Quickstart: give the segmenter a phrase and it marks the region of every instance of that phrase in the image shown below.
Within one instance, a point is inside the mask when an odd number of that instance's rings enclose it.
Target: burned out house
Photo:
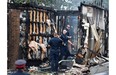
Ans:
[[[48,40],[52,38],[53,37],[53,33],[56,32],[60,35],[61,35],[64,28],[69,24],[71,27],[70,33],[72,37],[70,40],[73,42],[74,46],[75,47],[69,46],[69,48],[70,52],[75,55],[79,48],[82,47],[82,46],[87,48],[87,54],[86,58],[90,60],[85,61],[87,62],[87,64],[91,61],[89,61],[97,56],[101,57],[104,56],[108,57],[109,45],[108,46],[109,34],[109,26],[108,21],[109,15],[108,9],[105,9],[100,3],[96,4],[94,3],[90,3],[82,2],[79,7],[78,10],[56,10],[50,7],[40,6],[33,7],[35,6],[28,4],[18,4],[8,3],[8,10],[7,14],[8,18],[8,42],[8,68],[14,68],[14,63],[16,59],[21,59],[19,58],[26,59],[28,63],[27,65],[30,66],[40,66],[41,63],[47,60],[48,60],[49,54],[49,48],[47,44]],[[42,61],[40,60],[41,56],[37,58],[40,58],[38,59],[34,58],[30,59],[28,58],[29,42],[30,39],[34,39],[32,40],[39,42],[40,39],[44,45],[45,45],[47,49],[46,56],[47,57],[46,59]]]

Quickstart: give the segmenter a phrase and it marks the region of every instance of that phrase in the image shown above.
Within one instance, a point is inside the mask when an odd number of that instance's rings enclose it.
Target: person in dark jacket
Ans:
[[[65,59],[66,59],[70,56],[72,56],[69,51],[68,48],[68,44],[69,42],[72,46],[73,45],[71,41],[69,39],[67,35],[67,32],[64,28],[63,33],[60,37],[62,39],[63,43],[62,48],[61,46],[61,51],[60,60]]]
[[[51,68],[51,72],[58,72],[58,68],[59,54],[60,48],[62,44],[62,40],[59,38],[58,37],[57,33],[54,33],[54,37],[49,40],[48,43],[50,46],[50,54]]]
[[[71,38],[70,31],[69,33],[70,27],[70,25],[67,25],[65,30],[68,32],[66,34],[68,38]]]
[[[25,69],[26,61],[22,59],[20,59],[15,62],[16,70],[18,70],[14,73],[10,75],[31,75],[24,71]]]

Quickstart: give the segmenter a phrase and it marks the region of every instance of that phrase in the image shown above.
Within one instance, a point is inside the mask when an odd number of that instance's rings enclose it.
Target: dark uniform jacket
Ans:
[[[20,70],[19,70],[14,73],[10,75],[31,75],[27,73]]]
[[[69,30],[66,28],[65,30],[67,31],[66,35],[69,36],[70,36]]]
[[[68,39],[67,35],[62,34],[60,38],[61,38],[64,44],[62,45],[67,46],[68,46]]]
[[[62,42],[59,38],[55,37],[52,38],[52,39],[48,41],[48,43],[51,47],[52,50],[56,50],[59,49],[62,44]]]

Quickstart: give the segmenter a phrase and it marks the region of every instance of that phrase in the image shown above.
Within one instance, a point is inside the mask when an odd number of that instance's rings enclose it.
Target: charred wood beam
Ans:
[[[56,15],[59,16],[78,16],[80,14],[79,11],[67,10],[58,10],[57,12],[56,10]]]
[[[53,37],[53,35],[51,34],[39,33],[41,34],[30,34],[30,36],[36,36],[47,37]]]
[[[92,4],[85,3],[81,3],[81,7],[82,5],[87,6],[88,6],[96,8],[103,10],[105,9],[103,7]]]
[[[92,54],[96,54],[95,55],[104,59],[107,61],[108,61],[108,60],[104,58],[101,54],[94,50],[92,50],[88,48],[88,51],[92,53]]]
[[[27,41],[28,37],[29,29],[30,22],[28,10],[26,10],[26,15],[27,13],[26,18],[26,25],[25,36],[26,40],[25,38],[26,44],[26,52],[28,49],[28,39]]]
[[[16,4],[8,3],[7,6],[8,9],[17,9],[22,10],[27,9],[32,10],[33,9],[34,10],[35,9],[41,11],[48,11],[55,12],[55,10],[53,8],[49,7],[42,6],[34,7],[30,6],[30,4],[26,3],[28,4]],[[40,10],[40,9],[41,9],[42,10]]]

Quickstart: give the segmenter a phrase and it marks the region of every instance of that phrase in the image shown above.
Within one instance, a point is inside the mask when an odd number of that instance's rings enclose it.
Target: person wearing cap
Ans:
[[[16,60],[15,64],[17,71],[14,73],[10,75],[31,75],[29,74],[25,72],[24,73],[26,62],[26,61],[22,59],[18,59],[20,60]]]

